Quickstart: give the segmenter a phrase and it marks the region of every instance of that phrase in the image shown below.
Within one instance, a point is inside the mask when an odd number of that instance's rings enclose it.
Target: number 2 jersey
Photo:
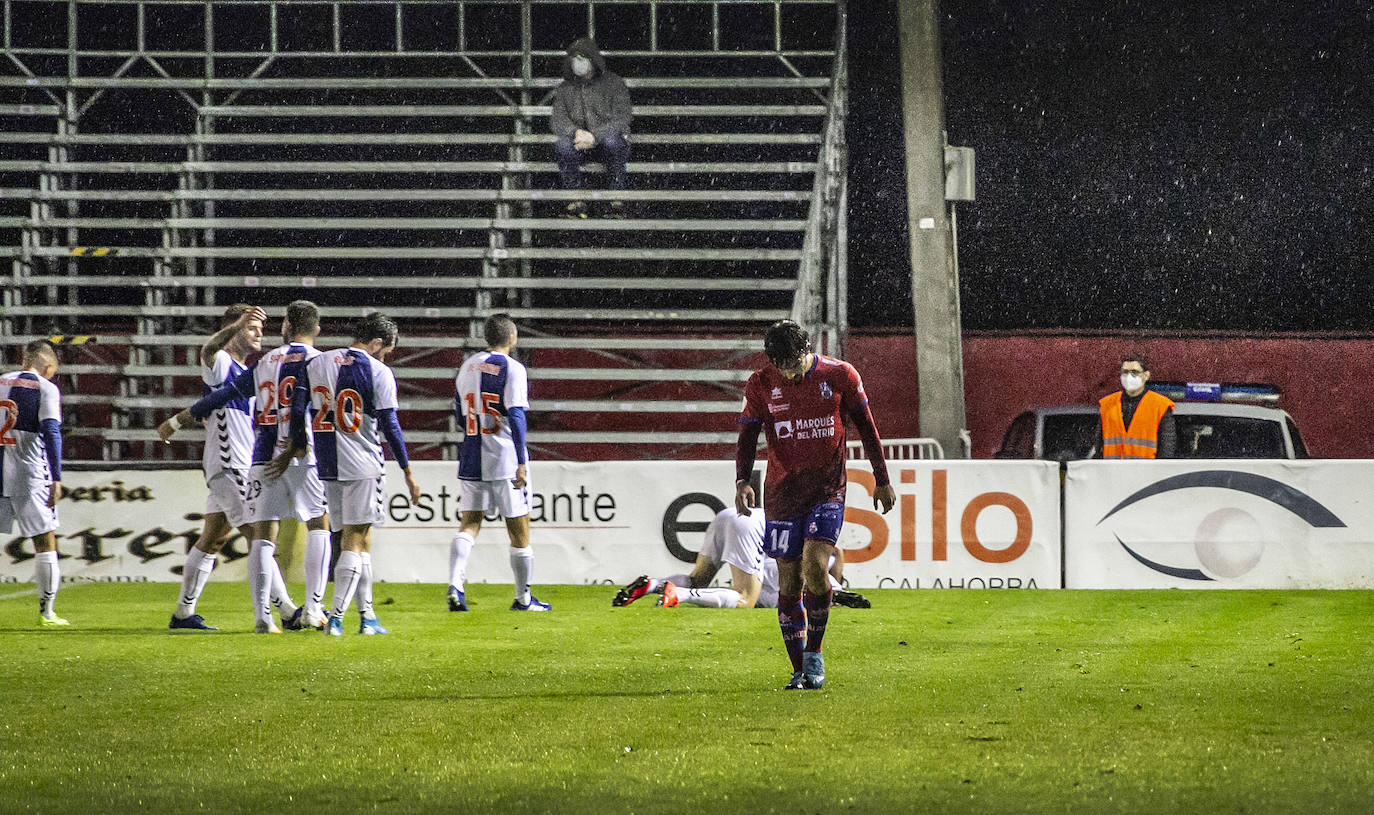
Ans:
[[[816,353],[813,364],[798,384],[790,384],[772,365],[754,373],[746,383],[744,407],[739,420],[743,423],[761,423],[768,446],[768,464],[763,499],[767,518],[785,521],[807,512],[821,503],[844,502],[847,483],[844,417],[868,403],[859,373],[849,363]]]
[[[321,353],[310,360],[306,368],[309,400],[298,381],[293,401],[293,414],[302,414],[308,409],[318,474],[321,479],[347,481],[377,478],[383,475],[384,456],[381,442],[384,434],[390,444],[393,456],[402,469],[408,468],[408,458],[396,414],[398,403],[394,374],[389,367],[359,348],[344,348]],[[293,415],[293,432],[300,426],[302,434],[305,417],[297,418]]]
[[[60,480],[61,437],[60,432],[61,412],[59,392],[55,384],[30,371],[8,373],[0,378],[0,415],[4,419],[0,431],[0,477],[5,497],[21,494],[18,490],[31,490],[34,483],[47,483]]]
[[[455,415],[464,431],[464,438],[460,446],[458,475],[461,480],[506,480],[514,478],[518,466],[526,462],[524,410],[528,408],[528,375],[524,365],[502,353],[482,350],[464,361],[456,377]]]

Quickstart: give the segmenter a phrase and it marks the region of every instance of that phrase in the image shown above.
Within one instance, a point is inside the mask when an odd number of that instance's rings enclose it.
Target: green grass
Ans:
[[[379,585],[379,613],[392,636],[356,637],[356,613],[341,641],[313,633],[252,636],[243,585],[211,584],[200,606],[206,617],[231,629],[209,635],[164,630],[177,591],[174,585],[80,585],[63,588],[57,605],[70,630],[37,630],[35,597],[9,583],[0,589],[0,812],[634,812],[639,813],[1110,812],[1366,812],[1374,786],[1374,667],[1371,655],[1374,600],[1368,592],[1081,592],[877,591],[872,610],[835,609],[826,645],[828,684],[822,692],[779,692],[788,672],[773,612],[609,607],[609,587],[547,587],[539,595],[557,609],[548,615],[510,613],[508,586],[474,586],[471,614],[446,613],[440,586]]]

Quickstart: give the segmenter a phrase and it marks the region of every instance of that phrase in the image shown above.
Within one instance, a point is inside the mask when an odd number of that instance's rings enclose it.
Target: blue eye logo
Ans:
[[[1265,527],[1248,512],[1237,507],[1222,507],[1211,512],[1200,522],[1194,536],[1194,546],[1199,561],[1206,570],[1165,564],[1147,558],[1113,533],[1114,538],[1131,557],[1152,570],[1176,578],[1214,582],[1213,574],[1223,578],[1239,577],[1254,568],[1262,557],[1266,538]],[[1099,521],[1100,525],[1122,510],[1149,497],[1175,491],[1203,487],[1226,489],[1252,495],[1283,508],[1314,528],[1343,528],[1347,525],[1327,508],[1307,494],[1289,485],[1258,474],[1233,471],[1212,470],[1183,474],[1166,478],[1138,490],[1113,508]]]

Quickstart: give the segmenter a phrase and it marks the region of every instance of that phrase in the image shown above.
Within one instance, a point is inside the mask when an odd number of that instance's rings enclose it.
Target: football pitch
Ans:
[[[578,812],[597,813],[1074,812],[1367,812],[1374,789],[1374,601],[1369,592],[1268,592],[874,591],[872,610],[834,609],[826,641],[827,685],[822,691],[778,691],[789,675],[774,612],[654,608],[651,597],[628,608],[610,609],[611,587],[540,587],[552,614],[510,613],[509,586],[472,586],[473,612],[448,613],[440,586],[377,584],[374,594],[389,637],[361,637],[351,611],[341,640],[310,632],[252,636],[244,585],[211,583],[199,609],[220,633],[170,632],[164,629],[178,590],[174,584],[65,585],[56,606],[71,628],[40,631],[29,584],[0,585],[0,812]]]

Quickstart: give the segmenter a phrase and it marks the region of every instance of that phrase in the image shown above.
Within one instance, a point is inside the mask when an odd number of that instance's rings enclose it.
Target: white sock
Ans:
[[[216,558],[215,554],[208,554],[193,546],[187,554],[184,564],[180,598],[174,616],[183,619],[194,615],[197,603],[215,566]]]
[[[288,619],[294,615],[298,608],[294,603],[290,596],[278,563],[273,556],[269,561],[271,582],[271,600],[283,619]]]
[[[334,578],[335,582],[331,615],[337,617],[343,617],[349,606],[357,589],[361,577],[362,567],[362,561],[359,553],[351,550],[346,550],[341,553],[334,570]]]
[[[35,553],[35,582],[39,595],[40,615],[46,618],[51,618],[55,616],[53,609],[55,599],[60,583],[60,571],[57,551]]]
[[[257,622],[272,622],[270,599],[272,584],[271,576],[275,545],[269,540],[255,539],[251,541],[248,565],[248,578],[253,611]]]
[[[527,605],[530,601],[530,586],[533,569],[534,555],[531,547],[518,548],[513,546],[509,548],[510,562],[514,577],[514,597],[518,601]]]
[[[832,591],[844,590],[842,584],[832,575],[827,574]]]
[[[360,576],[357,589],[357,604],[363,618],[371,619],[376,617],[373,607],[372,584],[373,580],[371,552],[360,552]]]
[[[701,589],[678,590],[679,604],[686,604],[709,608],[734,608],[738,607],[740,596],[738,592],[732,589],[720,588],[705,588]]]
[[[449,585],[454,586],[461,590],[464,589],[466,578],[466,567],[470,553],[475,541],[472,535],[461,531],[451,540],[450,559],[450,578]]]
[[[307,534],[307,541],[304,565],[306,584],[305,604],[308,611],[318,613],[322,608],[327,580],[331,549],[330,532],[326,530],[310,530]]]

